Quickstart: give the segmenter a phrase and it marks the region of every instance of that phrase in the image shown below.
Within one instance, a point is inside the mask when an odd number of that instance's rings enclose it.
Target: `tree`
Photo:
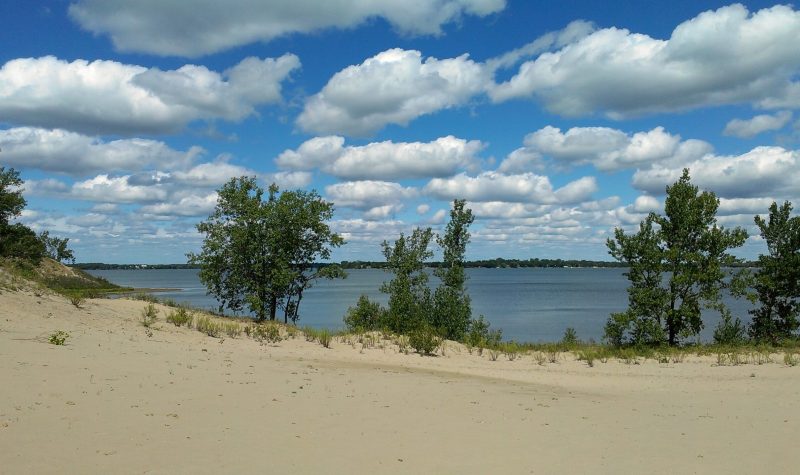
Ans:
[[[471,238],[468,229],[474,218],[470,209],[464,209],[465,200],[454,200],[452,209],[450,213],[450,220],[446,226],[444,235],[437,237],[437,242],[443,250],[443,261],[441,266],[435,269],[434,273],[441,281],[434,294],[433,326],[439,329],[443,337],[454,340],[463,340],[469,329],[471,318],[471,300],[466,291],[465,284],[467,279],[464,268],[466,246]]]
[[[19,216],[26,205],[26,201],[23,196],[21,187],[24,181],[19,176],[19,172],[11,168],[7,171],[4,167],[0,167],[0,227],[8,226],[9,220]]]
[[[200,279],[220,302],[222,306],[237,312],[247,308],[262,322],[267,316],[274,321],[278,308],[284,308],[286,320],[298,318],[302,292],[313,284],[317,277],[338,275],[335,271],[313,271],[312,267],[316,258],[328,259],[332,248],[343,244],[342,238],[331,231],[325,221],[332,217],[333,205],[322,200],[315,192],[289,191],[281,193],[276,185],[270,185],[266,201],[263,191],[252,177],[231,178],[218,192],[218,201],[214,212],[207,220],[197,224],[198,231],[205,234],[201,252],[188,254],[189,262],[200,266]]]
[[[404,334],[422,326],[430,324],[430,317],[432,308],[431,293],[428,284],[428,274],[424,271],[425,261],[434,255],[428,248],[432,237],[432,232],[430,228],[422,229],[416,228],[408,238],[401,233],[400,237],[391,245],[385,240],[382,245],[383,253],[387,262],[387,269],[395,274],[391,281],[383,283],[380,290],[389,295],[388,309],[386,313],[386,326],[392,331]]]
[[[755,216],[755,224],[759,227],[761,236],[766,243],[769,255],[759,255],[759,269],[755,276],[754,288],[761,306],[749,312],[753,316],[749,329],[750,336],[754,339],[776,343],[781,339],[791,337],[800,327],[798,316],[800,312],[800,217],[791,217],[792,205],[787,201],[780,208],[774,201],[770,207],[768,219],[764,220],[761,216]]]
[[[615,230],[615,240],[608,239],[607,245],[612,256],[630,266],[629,309],[624,313],[612,315],[606,326],[606,338],[613,343],[656,344],[665,341],[674,346],[682,339],[697,335],[703,328],[701,308],[710,308],[726,314],[727,310],[721,299],[723,291],[737,285],[738,276],[733,276],[733,283],[727,282],[725,268],[741,261],[726,251],[743,245],[748,235],[741,227],[729,230],[717,225],[716,217],[719,201],[713,192],[700,192],[690,183],[689,169],[684,169],[682,177],[667,189],[664,216],[653,213],[642,223],[637,234],[629,236],[619,229]]]
[[[45,251],[48,257],[59,262],[75,262],[73,251],[68,248],[69,238],[65,238],[51,237],[48,231],[44,231],[39,234],[39,239],[45,247]]]

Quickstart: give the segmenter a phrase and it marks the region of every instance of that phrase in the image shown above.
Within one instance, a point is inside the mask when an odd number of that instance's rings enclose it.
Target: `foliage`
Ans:
[[[570,348],[574,347],[579,344],[580,340],[578,338],[576,330],[572,327],[567,327],[562,338],[561,343],[564,347]]]
[[[22,191],[23,180],[19,176],[19,172],[12,168],[6,170],[5,167],[0,167],[0,228],[7,226],[10,220],[20,215],[26,204],[26,201],[23,196]]]
[[[71,336],[67,332],[62,330],[58,330],[50,335],[48,339],[49,343],[54,345],[61,346],[65,345],[66,340]]]
[[[432,238],[432,232],[430,228],[423,229],[416,228],[408,238],[402,234],[391,246],[384,240],[383,245],[383,253],[387,262],[387,268],[395,274],[391,281],[382,284],[380,291],[389,294],[389,303],[386,315],[386,327],[390,330],[397,333],[407,333],[430,322],[432,307],[431,291],[428,285],[428,275],[424,270],[425,261],[431,257],[433,253],[427,248]]]
[[[52,259],[59,262],[75,262],[73,251],[68,248],[69,238],[65,238],[51,237],[48,231],[42,231],[38,238],[44,246],[46,255]]]
[[[409,344],[415,351],[421,355],[432,355],[439,346],[442,340],[433,327],[427,324],[422,324],[411,331],[408,336],[409,338]]]
[[[332,339],[332,335],[328,329],[321,329],[317,334],[317,339],[322,346],[326,348],[330,348],[330,346]]]
[[[142,311],[140,321],[143,326],[147,328],[151,327],[155,323],[157,319],[158,311],[153,303],[149,303]]]
[[[195,321],[195,328],[200,332],[212,337],[219,337],[223,331],[223,327],[218,323],[208,316],[199,316]]]
[[[29,261],[36,264],[46,255],[45,246],[32,229],[20,223],[10,224],[6,224],[0,223],[0,256],[5,257],[13,257]]]
[[[755,216],[755,224],[759,227],[761,236],[766,243],[769,255],[759,255],[759,269],[755,276],[754,288],[761,306],[750,312],[753,316],[749,331],[751,337],[756,340],[765,341],[775,344],[781,339],[791,337],[800,327],[800,249],[800,216],[790,217],[792,206],[790,202],[785,202],[780,208],[774,201],[769,209],[769,215],[766,221],[760,216]]]
[[[665,342],[674,346],[682,339],[697,335],[703,327],[701,308],[709,308],[724,312],[725,307],[721,299],[722,291],[738,285],[741,275],[734,275],[731,282],[726,282],[725,268],[741,262],[726,251],[743,245],[748,234],[741,228],[729,230],[717,225],[716,217],[719,201],[712,192],[700,192],[690,182],[689,170],[685,169],[680,180],[667,188],[664,216],[652,213],[641,223],[638,234],[627,235],[619,228],[615,230],[615,238],[607,241],[610,254],[616,259],[630,266],[627,276],[631,283],[628,291],[629,307],[626,312],[612,314],[606,326],[605,338],[614,345],[633,344],[657,345]]]
[[[361,295],[355,307],[349,307],[344,318],[344,323],[349,331],[368,331],[379,330],[385,318],[386,309],[385,311],[378,302],[373,302],[365,295]]]
[[[84,294],[79,292],[80,293],[75,293],[70,296],[69,298],[72,305],[79,309],[82,308],[83,304],[85,303],[85,299]]]
[[[178,327],[183,326],[181,325],[191,326],[193,318],[193,314],[183,307],[176,308],[178,309],[173,310],[167,315],[166,320],[169,323],[171,323]]]
[[[722,314],[722,318],[715,329],[713,336],[715,344],[724,345],[738,345],[744,343],[747,339],[747,333],[744,325],[739,318],[733,318],[728,310],[725,309]]]
[[[276,343],[282,340],[281,332],[277,324],[271,323],[265,324],[256,324],[251,326],[245,327],[245,330],[248,335],[257,341],[262,344],[267,343]]]
[[[466,291],[465,284],[467,279],[464,268],[466,247],[470,239],[468,228],[474,220],[471,210],[465,208],[465,200],[454,200],[449,221],[446,226],[444,235],[437,237],[437,242],[443,251],[443,264],[435,269],[433,274],[442,281],[434,293],[434,309],[432,321],[433,326],[441,330],[443,337],[454,340],[463,340],[468,332],[471,316],[471,300]]]
[[[274,320],[278,309],[283,307],[285,321],[298,319],[303,292],[318,278],[336,278],[345,276],[343,271],[334,267],[312,268],[315,259],[329,259],[332,248],[343,245],[343,238],[332,232],[325,222],[333,217],[333,205],[321,199],[316,192],[288,191],[281,193],[276,185],[271,185],[264,201],[264,192],[252,177],[239,177],[231,180],[218,191],[218,201],[213,214],[196,226],[205,236],[201,252],[188,254],[190,263],[200,266],[200,279],[223,306],[235,311],[246,308],[256,315],[259,321]]]

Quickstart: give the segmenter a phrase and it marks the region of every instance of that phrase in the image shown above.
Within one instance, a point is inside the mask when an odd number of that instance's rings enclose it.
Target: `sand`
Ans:
[[[681,363],[662,364],[652,360],[635,365],[613,360],[590,367],[565,353],[557,364],[538,365],[530,355],[513,361],[470,353],[458,345],[450,343],[444,356],[426,357],[398,352],[395,345],[366,349],[335,340],[330,350],[300,338],[264,346],[246,337],[218,339],[164,322],[164,306],[150,337],[138,322],[143,301],[93,299],[80,310],[58,295],[3,291],[0,295],[0,473],[592,473],[796,473],[800,462],[800,367],[786,367],[780,357],[765,365],[717,366],[714,357],[691,357]],[[57,329],[71,334],[65,346],[50,345],[46,338]]]

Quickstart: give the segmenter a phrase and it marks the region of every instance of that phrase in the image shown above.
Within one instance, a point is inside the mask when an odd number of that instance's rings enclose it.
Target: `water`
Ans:
[[[610,313],[622,311],[627,307],[627,282],[622,269],[606,268],[524,268],[488,269],[467,269],[469,293],[472,299],[473,315],[485,315],[494,328],[502,328],[504,338],[522,341],[543,342],[560,340],[566,327],[576,328],[579,338],[601,340],[603,327]],[[354,305],[361,293],[386,305],[388,296],[379,292],[380,283],[390,278],[390,274],[378,269],[348,270],[349,277],[344,280],[322,280],[304,293],[298,324],[337,329],[344,327],[342,319],[348,307]],[[213,297],[206,295],[206,290],[199,280],[195,269],[167,269],[163,270],[141,269],[137,270],[92,270],[91,274],[103,277],[119,285],[143,288],[177,288],[182,290],[157,293],[160,298],[168,298],[200,308],[217,309],[219,305]],[[720,317],[715,313],[708,312],[703,315],[706,326],[700,337],[708,342]],[[742,300],[727,300],[735,315],[747,323],[749,303]]]

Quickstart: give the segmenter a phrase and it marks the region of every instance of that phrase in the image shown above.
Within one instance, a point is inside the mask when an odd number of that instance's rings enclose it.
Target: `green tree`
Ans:
[[[252,177],[231,178],[218,192],[218,200],[214,213],[196,227],[205,236],[201,252],[188,254],[189,262],[200,266],[200,279],[220,302],[221,306],[236,311],[247,309],[256,315],[260,322],[268,317],[274,321],[278,308],[285,308],[285,318],[297,319],[303,291],[311,285],[316,278],[335,274],[330,271],[310,271],[315,259],[329,257],[331,248],[343,244],[342,238],[331,232],[325,221],[332,216],[333,206],[320,198],[315,192],[287,191],[280,194],[277,185],[270,185],[266,199],[263,191]]]
[[[607,245],[612,256],[631,267],[628,276],[633,288],[629,292],[629,308],[627,312],[612,315],[606,327],[606,338],[613,343],[658,344],[665,338],[670,345],[676,345],[682,339],[697,335],[703,328],[701,308],[713,309],[725,314],[728,308],[722,303],[722,292],[735,285],[739,276],[733,276],[733,283],[727,282],[725,268],[741,261],[727,251],[743,245],[748,235],[741,227],[729,230],[717,225],[716,217],[719,201],[713,192],[701,192],[690,183],[689,169],[684,169],[682,177],[676,183],[666,188],[665,215],[652,214],[642,223],[638,234],[629,236],[617,228],[614,240],[609,239]]]
[[[405,334],[425,324],[430,324],[432,308],[431,290],[428,286],[428,275],[424,269],[426,260],[432,257],[432,253],[428,248],[433,235],[430,228],[422,229],[416,228],[408,238],[402,233],[392,246],[385,240],[382,245],[383,253],[387,262],[387,267],[394,275],[393,279],[382,284],[380,291],[389,294],[388,309],[386,313],[386,326],[392,331]]]
[[[3,167],[0,167],[0,227],[8,226],[11,219],[19,216],[26,205],[26,201],[22,194],[22,189],[23,181],[19,176],[19,172],[11,168],[7,170]]]
[[[42,243],[44,245],[47,256],[54,260],[61,262],[75,262],[73,251],[68,248],[69,238],[59,238],[54,236],[50,236],[48,231],[44,231],[39,234],[39,239]]]
[[[454,200],[448,223],[443,236],[437,237],[437,242],[443,250],[443,261],[441,266],[435,269],[434,273],[441,281],[434,294],[433,326],[439,329],[445,338],[460,341],[464,339],[469,329],[471,318],[471,300],[466,291],[465,285],[467,278],[464,268],[464,263],[466,247],[470,239],[468,229],[474,218],[470,209],[465,209],[465,200]]]
[[[755,224],[759,227],[761,236],[766,243],[769,255],[759,255],[759,269],[755,276],[754,288],[761,306],[749,312],[753,316],[749,329],[750,335],[753,339],[775,343],[784,338],[791,337],[800,327],[798,316],[800,312],[800,217],[791,217],[792,204],[788,201],[779,207],[774,201],[770,207],[767,221],[760,216],[755,216]]]

